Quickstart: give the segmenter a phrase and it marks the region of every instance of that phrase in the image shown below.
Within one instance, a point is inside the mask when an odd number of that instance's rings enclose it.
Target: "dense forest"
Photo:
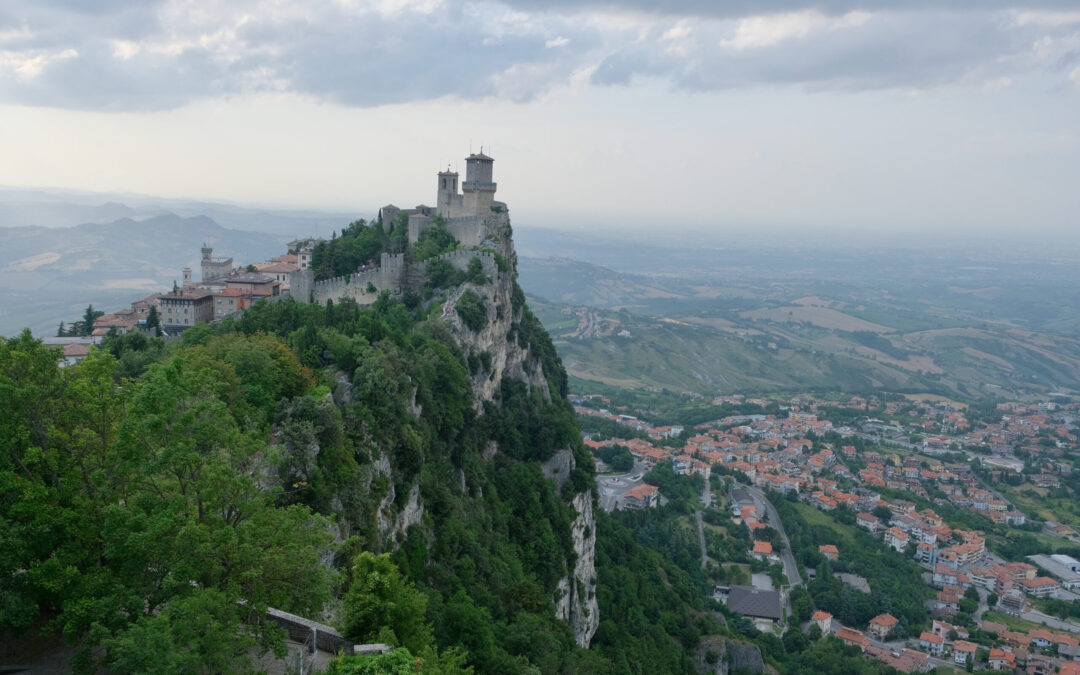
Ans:
[[[698,585],[655,551],[645,548],[621,520],[597,514],[597,592],[601,622],[589,650],[578,646],[568,625],[555,617],[556,587],[573,563],[571,496],[595,493],[592,458],[585,452],[566,393],[567,379],[552,344],[515,285],[513,315],[512,340],[539,362],[548,391],[506,377],[492,401],[475,401],[471,385],[491,364],[466,356],[447,323],[430,316],[438,305],[387,296],[364,309],[349,301],[322,306],[294,302],[260,303],[236,319],[189,328],[180,340],[165,342],[136,333],[110,337],[79,364],[61,368],[58,351],[25,334],[0,342],[0,631],[8,645],[27,635],[60,638],[79,649],[71,667],[81,672],[240,672],[257,669],[259,654],[283,654],[285,634],[263,619],[269,606],[332,623],[355,642],[382,641],[399,647],[384,666],[349,656],[334,665],[331,672],[391,672],[392,660],[422,664],[422,672],[533,673],[691,673],[693,650],[702,634],[728,632],[704,609]],[[569,448],[575,465],[560,489],[541,472],[540,462]],[[354,239],[376,236],[375,227],[356,223],[333,241],[351,251]],[[423,505],[422,515],[403,532],[392,528],[413,498]]]

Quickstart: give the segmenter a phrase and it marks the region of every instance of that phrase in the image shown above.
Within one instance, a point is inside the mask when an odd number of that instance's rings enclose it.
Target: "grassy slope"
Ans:
[[[857,392],[879,389],[933,393],[963,399],[1023,392],[1072,390],[1080,379],[1080,341],[1068,337],[989,328],[951,328],[883,333],[890,354],[868,346],[853,332],[792,320],[774,312],[754,320],[736,313],[720,317],[682,316],[650,316],[622,311],[590,310],[597,320],[607,322],[616,329],[603,336],[580,337],[577,316],[564,314],[562,305],[529,298],[552,335],[569,372],[578,377],[623,386],[648,386],[703,393],[760,392],[790,389],[828,389]],[[835,312],[803,312],[799,317],[820,317],[820,322],[838,326]],[[620,330],[629,331],[630,337],[619,337]]]

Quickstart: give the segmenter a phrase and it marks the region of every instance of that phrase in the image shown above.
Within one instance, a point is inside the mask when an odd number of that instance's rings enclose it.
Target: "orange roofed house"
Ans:
[[[771,543],[766,541],[755,541],[751,553],[752,556],[760,560],[772,560],[776,558]]]
[[[821,629],[822,633],[826,635],[832,632],[832,616],[830,613],[820,610],[816,610],[810,619]]]
[[[861,650],[865,650],[870,643],[864,634],[860,631],[847,627],[840,627],[834,635],[847,644],[857,646]]]
[[[623,506],[628,509],[639,510],[656,506],[659,502],[659,489],[655,486],[644,483],[627,491],[624,495]]]
[[[898,621],[895,617],[887,613],[883,613],[871,619],[867,632],[877,640],[884,641],[897,625]]]

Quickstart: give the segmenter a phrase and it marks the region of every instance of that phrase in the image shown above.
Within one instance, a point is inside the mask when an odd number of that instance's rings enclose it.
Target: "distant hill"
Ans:
[[[850,275],[849,281],[820,280],[791,263],[774,273],[773,278],[725,280],[654,274],[630,274],[562,257],[519,260],[520,282],[552,337],[569,373],[579,378],[630,387],[657,387],[708,394],[757,391],[829,389],[862,393],[882,389],[915,393],[926,392],[967,399],[1055,392],[1080,393],[1080,337],[1074,329],[1077,319],[1075,305],[1050,303],[1051,292],[1074,297],[1077,289],[1057,281],[1010,283],[1008,275],[1000,275],[1000,287],[988,286],[981,277],[971,281],[954,278],[973,273],[960,268],[951,279],[949,270],[921,269],[912,263],[910,276],[879,271],[877,284],[868,284],[860,270],[840,269]],[[897,255],[896,268],[903,269],[903,257]],[[1029,274],[1022,266],[1016,276]]]
[[[171,214],[184,217],[207,216],[226,229],[249,230],[292,239],[309,235],[325,236],[360,217],[371,217],[372,214],[304,209],[280,209],[244,206],[217,202],[162,198],[143,195],[81,192],[61,190],[8,188],[0,187],[0,228],[37,226],[66,228],[85,223],[108,223],[125,217],[140,220]]]
[[[283,253],[286,237],[228,229],[206,216],[182,217],[172,213],[139,220],[125,217],[101,224],[89,223],[67,228],[33,227],[0,228],[0,334],[11,335],[28,326],[37,334],[51,334],[60,320],[75,318],[88,303],[107,310],[118,308],[147,293],[170,288],[174,280],[180,280],[182,267],[190,264],[197,280],[199,273],[200,248],[204,242],[213,247],[217,256],[233,256],[238,264],[259,261]]]

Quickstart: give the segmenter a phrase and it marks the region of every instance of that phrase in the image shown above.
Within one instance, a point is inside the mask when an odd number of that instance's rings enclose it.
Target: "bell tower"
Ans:
[[[446,171],[440,172],[436,175],[438,180],[436,208],[438,214],[445,218],[461,216],[462,196],[458,191],[459,174],[448,167]]]
[[[496,184],[493,180],[493,159],[483,153],[481,148],[480,154],[471,154],[466,159],[466,178],[462,184],[463,194],[463,207],[464,215],[473,215],[484,217],[490,215],[491,207],[496,189]]]

